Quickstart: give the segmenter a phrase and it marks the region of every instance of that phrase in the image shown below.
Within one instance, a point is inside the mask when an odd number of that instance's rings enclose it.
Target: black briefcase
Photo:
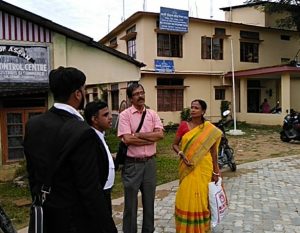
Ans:
[[[0,205],[0,228],[3,232],[4,233],[17,233],[17,232],[14,228],[11,222],[11,221],[4,211]]]

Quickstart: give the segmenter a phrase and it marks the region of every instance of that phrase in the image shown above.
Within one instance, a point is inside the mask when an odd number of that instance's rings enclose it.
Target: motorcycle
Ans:
[[[300,140],[300,113],[297,112],[293,110],[291,110],[290,114],[287,114],[284,119],[282,130],[280,133],[280,139],[284,142],[289,142],[292,140]]]
[[[221,170],[224,166],[228,165],[231,170],[232,171],[236,171],[237,166],[234,158],[234,149],[229,146],[227,137],[226,136],[225,127],[232,123],[232,119],[228,120],[226,120],[230,112],[231,111],[227,110],[223,112],[223,117],[216,125],[223,133],[219,147],[218,157],[218,161],[219,167]]]
[[[281,109],[279,101],[277,101],[275,107],[271,109],[271,113],[274,114],[281,114],[282,109]]]
[[[9,218],[5,212],[4,211],[2,207],[0,205],[0,232],[7,233],[17,233],[17,232],[12,224],[11,220]]]

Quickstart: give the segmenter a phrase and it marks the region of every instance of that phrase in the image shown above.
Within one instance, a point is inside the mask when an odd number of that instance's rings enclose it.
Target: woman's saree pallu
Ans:
[[[202,233],[209,232],[210,228],[210,214],[208,200],[208,183],[211,181],[213,168],[211,155],[210,153],[210,149],[216,142],[218,147],[222,133],[222,132],[211,123],[206,121],[201,125],[196,127],[188,132],[182,137],[181,144],[181,149],[189,160],[194,166],[188,166],[181,160],[179,167],[180,184],[176,196],[175,210],[176,230],[177,233]]]

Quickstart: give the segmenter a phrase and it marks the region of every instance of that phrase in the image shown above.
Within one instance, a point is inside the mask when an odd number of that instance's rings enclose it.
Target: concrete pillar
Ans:
[[[288,73],[283,73],[281,76],[281,102],[280,104],[282,109],[282,113],[285,114],[290,111],[290,74]]]
[[[247,113],[247,79],[241,78],[240,81],[240,113],[244,114]]]

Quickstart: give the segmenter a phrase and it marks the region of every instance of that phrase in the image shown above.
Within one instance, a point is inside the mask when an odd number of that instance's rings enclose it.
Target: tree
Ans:
[[[246,0],[247,5],[248,4],[253,4],[259,6],[257,7],[262,7],[262,10],[267,13],[273,14],[274,13],[282,13],[287,12],[290,14],[287,16],[277,21],[277,24],[279,28],[291,28],[296,27],[299,32],[300,30],[300,0],[269,0],[265,1],[257,0]]]

